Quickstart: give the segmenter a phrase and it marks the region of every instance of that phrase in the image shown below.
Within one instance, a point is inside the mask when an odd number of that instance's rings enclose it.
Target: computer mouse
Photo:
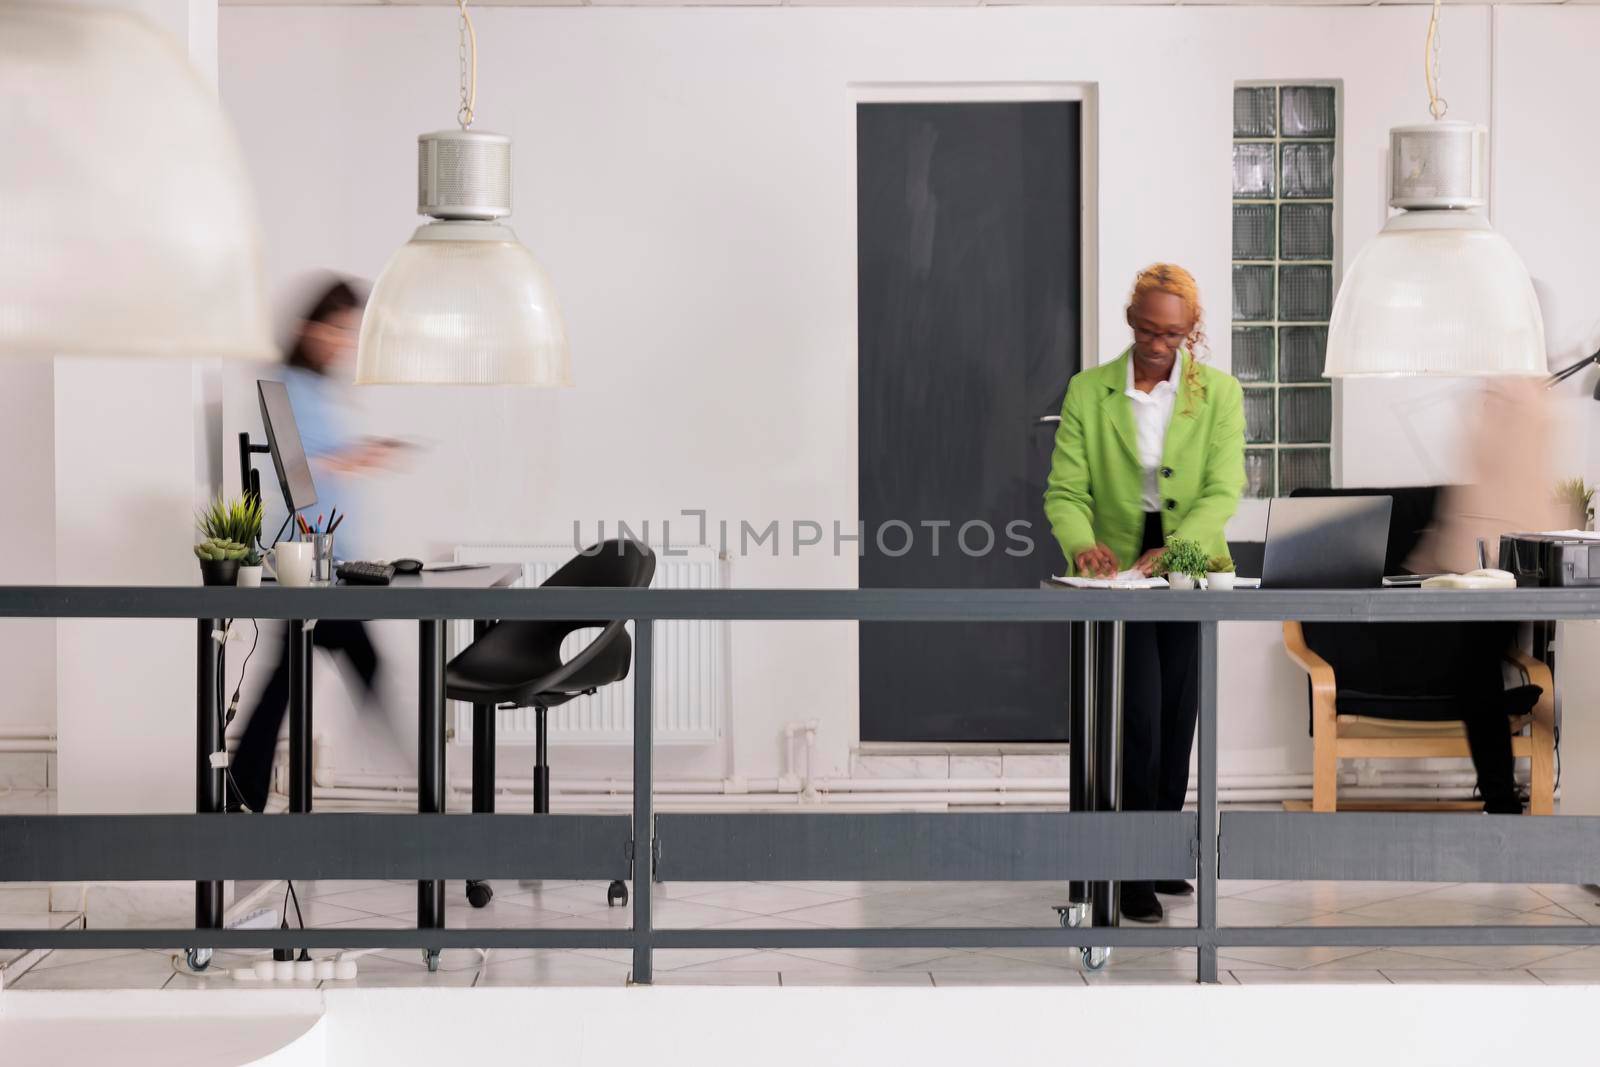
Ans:
[[[393,559],[391,563],[398,575],[414,575],[420,573],[423,569],[422,561],[412,558]]]

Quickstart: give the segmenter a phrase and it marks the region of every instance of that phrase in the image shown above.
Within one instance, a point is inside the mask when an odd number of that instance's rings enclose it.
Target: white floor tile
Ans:
[[[935,969],[930,970],[930,978],[933,986],[940,987],[1060,985],[1067,986],[1083,986],[1085,982],[1084,976],[1078,972],[1054,968],[1022,968],[1011,971],[950,971]]]
[[[1359,946],[1323,946],[1319,947],[1260,948],[1250,947],[1227,947],[1219,950],[1219,967],[1224,953],[1230,970],[1257,969],[1300,969],[1313,967],[1369,952],[1370,948]]]
[[[564,952],[544,951],[520,959],[504,961],[493,960],[481,970],[477,983],[478,987],[553,985],[623,985],[631,968],[625,965]]]
[[[727,908],[746,913],[762,915],[778,914],[855,898],[767,883],[746,883],[701,893],[685,899],[697,905]]]
[[[1587,970],[1600,971],[1600,945],[1567,950],[1559,955],[1540,961],[1533,969],[1542,971],[1547,970]]]
[[[176,974],[169,955],[159,951],[142,950],[134,953],[85,962],[40,969],[35,967],[18,979],[15,988],[68,990],[83,989],[162,989]]]
[[[1540,984],[1540,980],[1526,970],[1503,970],[1485,971],[1459,969],[1434,971],[1412,970],[1383,971],[1394,984],[1462,984],[1481,985]]]
[[[1243,970],[1231,972],[1240,985],[1305,984],[1390,984],[1384,973],[1376,970],[1331,970],[1325,967],[1306,970]]]
[[[875,926],[904,926],[940,919],[946,912],[936,909],[910,907],[879,896],[846,900],[784,912],[785,916],[807,922],[830,927]]]
[[[834,963],[815,960],[779,951],[766,950],[744,955],[677,969],[671,973],[702,971],[730,972],[735,971],[767,971],[789,973],[809,972],[815,973],[855,974],[866,973],[853,968]]]
[[[1235,895],[1235,899],[1242,899],[1306,909],[1308,914],[1347,910],[1435,889],[1438,885],[1428,883],[1344,882],[1313,881],[1309,882],[1283,882]]]
[[[875,948],[831,949],[787,948],[782,950],[785,954],[820,962],[870,972],[892,971],[914,966],[949,955],[949,950],[942,948]]]
[[[1369,971],[1381,970],[1387,973],[1405,970],[1474,969],[1471,964],[1457,964],[1452,968],[1450,961],[1414,954],[1407,949],[1383,948],[1373,948],[1353,955],[1340,958],[1304,969],[1319,973],[1348,970]]]
[[[1531,887],[1511,884],[1463,883],[1439,888],[1430,889],[1409,898],[1420,902],[1437,900],[1466,903],[1471,905],[1517,911],[1534,911],[1545,907],[1552,901]]]
[[[1064,957],[1057,963],[1024,960],[978,952],[960,952],[916,964],[905,969],[931,972],[938,976],[962,974],[981,974],[1025,976],[1036,972],[1059,971],[1075,973],[1076,959]]]
[[[1592,985],[1600,988],[1600,968],[1588,969],[1554,969],[1537,967],[1529,969],[1531,974],[1545,984],[1552,985]]]
[[[782,984],[779,971],[747,971],[681,970],[656,973],[653,980],[655,985],[670,986],[778,986]]]
[[[1483,970],[1508,970],[1528,968],[1573,952],[1573,946],[1550,945],[1518,946],[1442,946],[1410,946],[1405,951],[1416,956],[1442,960]]]
[[[905,987],[932,987],[933,983],[930,973],[907,970],[897,971],[876,971],[851,974],[841,974],[830,972],[784,971],[781,976],[784,986],[882,986]]]

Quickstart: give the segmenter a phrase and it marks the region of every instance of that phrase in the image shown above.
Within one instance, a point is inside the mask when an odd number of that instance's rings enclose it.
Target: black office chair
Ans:
[[[536,814],[549,813],[549,771],[547,747],[547,710],[626,678],[630,670],[632,650],[625,620],[508,620],[497,623],[449,662],[446,669],[446,693],[453,700],[505,708],[533,708],[536,713],[534,809]],[[608,540],[573,558],[542,583],[541,587],[648,587],[653,577],[657,559],[650,548],[630,539]],[[565,663],[560,652],[564,640],[576,630],[601,627],[601,634]],[[486,881],[467,881],[467,899],[478,909],[492,901],[492,889]],[[619,879],[608,886],[607,903],[619,907],[629,900],[625,884]],[[486,787],[492,796],[493,762],[489,752]]]

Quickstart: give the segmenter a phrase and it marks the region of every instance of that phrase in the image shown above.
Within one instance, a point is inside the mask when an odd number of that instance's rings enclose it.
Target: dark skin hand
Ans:
[[[1135,389],[1148,393],[1170,377],[1180,349],[1194,329],[1197,322],[1179,297],[1163,292],[1151,292],[1145,294],[1127,309],[1127,322],[1133,332],[1134,342],[1131,356]],[[1075,563],[1080,574],[1100,578],[1114,577],[1120,569],[1116,555],[1103,543],[1076,555]],[[1132,567],[1146,576],[1150,575],[1164,550],[1159,548],[1144,552]]]

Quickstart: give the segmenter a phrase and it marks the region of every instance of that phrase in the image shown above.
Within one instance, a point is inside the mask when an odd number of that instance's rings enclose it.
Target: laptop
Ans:
[[[1260,587],[1267,589],[1327,589],[1378,588],[1382,585],[1393,499],[1387,495],[1277,498],[1270,500]]]

